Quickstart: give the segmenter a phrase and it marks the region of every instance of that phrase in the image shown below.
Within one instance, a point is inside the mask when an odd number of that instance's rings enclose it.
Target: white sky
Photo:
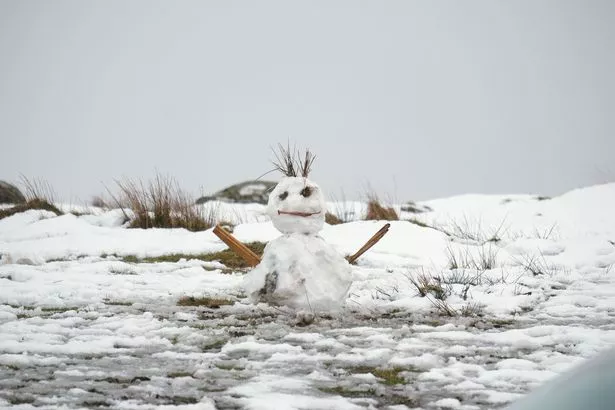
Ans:
[[[360,198],[369,185],[384,197],[394,200],[426,199],[470,192],[556,194],[577,187],[615,179],[615,2],[578,0],[474,1],[127,1],[40,1],[0,0],[0,179],[17,182],[19,174],[47,179],[64,200],[87,200],[123,176],[148,178],[157,170],[175,176],[186,190],[211,192],[233,183],[257,177],[270,168],[271,146],[288,140],[317,154],[312,178],[331,195]]]

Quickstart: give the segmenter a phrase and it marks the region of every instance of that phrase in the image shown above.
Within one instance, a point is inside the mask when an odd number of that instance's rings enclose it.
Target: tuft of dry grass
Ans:
[[[184,228],[191,231],[200,231],[208,229],[214,224],[214,215],[206,213],[203,207],[195,205],[194,199],[180,188],[176,180],[169,176],[164,176],[158,173],[147,184],[140,180],[125,179],[115,181],[120,191],[118,196],[109,193],[119,208],[123,209],[127,208],[131,209],[134,215],[132,218],[124,211],[125,216],[131,221],[128,227],[135,228]]]
[[[48,182],[39,178],[33,179],[29,179],[23,175],[20,176],[20,181],[24,188],[23,192],[26,202],[12,207],[0,210],[0,219],[2,219],[13,215],[19,213],[34,209],[39,210],[46,210],[54,213],[57,215],[61,215],[64,213],[54,205],[55,192]]]
[[[447,279],[439,275],[434,275],[426,272],[422,269],[414,278],[412,275],[406,275],[407,277],[417,290],[421,297],[426,297],[441,315],[452,317],[465,316],[482,316],[484,313],[484,305],[476,302],[468,302],[458,310],[448,303],[447,299],[453,292],[452,284],[464,284],[463,289],[459,295],[463,300],[467,300],[470,287],[478,284],[477,278],[467,275]]]
[[[16,205],[10,208],[0,210],[0,219],[8,217],[18,213],[24,212],[28,210],[46,210],[54,213],[57,215],[62,215],[62,213],[57,207],[50,203],[44,200],[40,199],[31,199],[25,203]]]
[[[367,210],[364,220],[385,220],[390,221],[395,220],[399,220],[399,216],[395,209],[392,207],[384,205],[382,203],[376,195],[371,192],[368,196]]]
[[[453,270],[458,269],[473,269],[479,271],[484,271],[494,269],[497,265],[497,256],[499,249],[492,246],[491,243],[485,243],[477,247],[476,255],[472,253],[469,247],[465,247],[464,249],[457,252],[449,245],[446,247],[449,269]]]
[[[325,217],[325,222],[330,225],[333,225],[342,224],[343,222],[339,217],[332,213],[328,212],[326,212]]]
[[[426,272],[421,268],[421,272],[417,274],[415,279],[412,275],[407,275],[407,277],[417,290],[421,297],[425,297],[431,295],[438,300],[445,300],[450,295],[451,291],[450,286],[446,287],[442,285],[446,285],[439,276],[435,276]]]
[[[454,317],[459,315],[459,313],[451,306],[444,300],[439,299],[435,299],[428,296],[428,298],[434,307],[443,315],[451,317]]]
[[[104,209],[109,209],[110,207],[107,200],[102,195],[98,195],[91,198],[90,204],[91,206]]]
[[[49,182],[41,178],[30,179],[21,174],[20,177],[20,182],[23,187],[23,193],[26,201],[39,200],[52,204],[56,202],[56,194]]]
[[[554,276],[564,269],[553,263],[548,262],[543,252],[539,250],[536,254],[526,253],[518,258],[514,258],[517,263],[522,266],[525,271],[530,273],[534,276],[545,275],[550,277]]]
[[[465,214],[461,220],[451,220],[443,226],[435,227],[439,230],[451,238],[455,238],[464,242],[469,242],[481,245],[488,242],[497,243],[501,241],[503,236],[507,233],[508,227],[504,226],[507,220],[503,219],[498,226],[493,226],[486,229],[483,228],[483,224],[480,218],[471,218],[466,215]]]
[[[470,302],[470,303],[465,304],[461,309],[459,313],[461,316],[468,317],[474,317],[479,316],[479,317],[484,315],[484,311],[485,305],[478,303],[474,302]]]

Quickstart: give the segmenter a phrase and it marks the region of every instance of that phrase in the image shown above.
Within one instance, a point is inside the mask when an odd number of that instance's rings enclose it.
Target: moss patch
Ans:
[[[386,385],[390,385],[405,384],[406,382],[404,378],[399,375],[400,372],[407,371],[416,371],[416,369],[407,369],[395,367],[396,368],[376,368],[368,366],[357,366],[349,369],[351,373],[358,374],[362,374],[369,373],[373,374],[376,378],[384,379],[382,383]]]
[[[207,262],[218,261],[229,268],[246,268],[250,266],[238,255],[228,248],[219,252],[198,254],[171,254],[154,257],[138,258],[133,255],[129,255],[122,258],[124,262],[131,263],[153,263],[168,262],[175,263],[182,259],[195,259]],[[260,242],[252,242],[245,245],[258,255],[262,256],[266,243]]]
[[[360,398],[373,397],[375,394],[375,390],[371,389],[361,390],[343,387],[341,386],[337,386],[333,387],[322,387],[318,389],[324,393],[338,395],[343,397],[356,398]]]
[[[371,372],[374,376],[383,379],[383,384],[390,385],[405,384],[405,379],[398,374],[405,369],[395,368],[390,369],[376,369]]]
[[[134,304],[131,302],[120,301],[114,300],[104,300],[103,303],[107,305],[116,306],[131,306]]]
[[[122,260],[127,263],[136,263],[140,262],[140,259],[133,255],[128,255],[124,257],[123,256]]]
[[[78,311],[80,307],[44,307],[40,309],[42,312],[53,313],[62,313],[73,310]]]
[[[208,297],[200,297],[187,296],[180,298],[177,304],[179,306],[203,306],[211,308],[218,308],[224,305],[231,305],[234,303],[232,300],[224,298]]]
[[[188,377],[192,377],[192,373],[184,372],[170,372],[172,373],[168,373],[167,376],[169,378],[175,378]]]

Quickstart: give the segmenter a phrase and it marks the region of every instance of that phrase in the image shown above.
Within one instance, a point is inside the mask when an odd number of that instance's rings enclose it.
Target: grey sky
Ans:
[[[397,200],[426,199],[468,192],[557,194],[572,188],[615,178],[615,1],[600,1],[355,1],[44,1],[0,0],[0,125],[1,145],[0,178],[15,182],[20,174],[47,179],[63,199],[86,200],[104,190],[102,182],[111,185],[114,177],[150,177],[155,170],[174,175],[189,192],[214,191],[232,183],[255,177],[270,169],[271,146],[288,140],[312,149],[317,156],[312,177],[329,193],[354,199],[365,193],[368,184],[384,197]]]

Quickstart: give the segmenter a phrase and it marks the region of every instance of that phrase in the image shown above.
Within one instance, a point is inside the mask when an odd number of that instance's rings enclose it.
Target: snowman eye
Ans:
[[[308,186],[306,186],[300,193],[302,196],[307,198],[308,197],[312,194],[312,188]]]
[[[281,200],[285,200],[288,196],[288,192],[287,191],[283,192],[283,193],[279,195],[279,199]]]

